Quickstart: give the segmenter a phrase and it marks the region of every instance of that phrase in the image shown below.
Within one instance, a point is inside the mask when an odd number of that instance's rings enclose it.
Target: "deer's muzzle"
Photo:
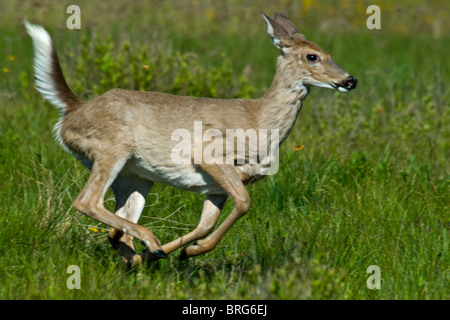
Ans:
[[[357,82],[358,82],[357,78],[356,78],[352,76],[348,76],[342,83],[338,83],[332,82],[332,86],[336,89],[341,92],[347,92],[355,88],[356,88]]]

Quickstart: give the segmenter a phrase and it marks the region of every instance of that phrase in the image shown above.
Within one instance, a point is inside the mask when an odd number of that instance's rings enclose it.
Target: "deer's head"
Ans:
[[[282,57],[288,67],[287,71],[297,81],[299,85],[314,86],[336,89],[341,92],[347,92],[355,88],[358,80],[343,69],[331,58],[330,54],[321,49],[318,45],[313,42],[306,39],[304,35],[299,32],[292,22],[289,21],[283,14],[276,12],[272,18],[261,12],[267,24],[267,30],[272,39],[272,43],[277,47],[281,49]]]

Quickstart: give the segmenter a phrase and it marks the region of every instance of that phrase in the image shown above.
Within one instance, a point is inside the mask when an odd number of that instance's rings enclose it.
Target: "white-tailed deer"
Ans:
[[[281,49],[275,76],[269,90],[260,99],[215,99],[179,96],[155,92],[143,92],[113,89],[88,102],[81,102],[69,88],[65,80],[50,36],[42,27],[25,23],[28,34],[32,37],[35,51],[34,64],[37,88],[44,98],[59,108],[62,116],[56,127],[58,138],[68,151],[83,162],[91,171],[90,178],[74,203],[74,207],[80,212],[111,227],[109,241],[127,263],[132,265],[165,257],[174,250],[186,245],[179,258],[184,259],[204,253],[213,249],[233,224],[249,211],[250,199],[245,185],[263,178],[261,169],[268,164],[238,161],[238,153],[226,143],[227,130],[232,129],[244,131],[276,130],[278,134],[277,146],[285,140],[293,126],[302,104],[312,86],[332,88],[344,93],[355,88],[357,81],[332,60],[330,55],[313,42],[307,40],[285,16],[276,12],[272,18],[262,13],[274,45]],[[145,199],[155,181],[178,188],[207,194],[199,225],[191,232],[169,243],[162,245],[149,229],[137,224],[145,203]],[[214,157],[223,161],[194,163],[194,156],[209,146],[204,142],[199,146],[188,146],[188,161],[174,162],[172,157],[174,148],[179,142],[171,136],[177,129],[184,128],[193,136],[194,122],[202,124],[202,128],[215,130],[214,138],[226,148],[216,148]],[[219,215],[228,196],[234,201],[235,208],[217,229],[213,231]],[[103,204],[105,194],[111,187],[116,199],[115,214],[107,210]],[[132,238],[138,238],[147,248],[142,255],[136,253]],[[256,146],[247,145],[244,157],[248,160],[249,148],[260,149],[268,146],[260,140]],[[231,154],[235,161],[224,161]]]

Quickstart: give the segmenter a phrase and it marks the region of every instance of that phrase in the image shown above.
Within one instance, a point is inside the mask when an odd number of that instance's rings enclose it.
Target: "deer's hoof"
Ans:
[[[168,257],[166,253],[162,250],[158,250],[151,252],[151,255],[156,256],[154,257],[166,259]]]
[[[183,249],[179,256],[179,260],[182,261],[187,260],[189,258],[186,251],[186,247],[184,248]]]
[[[183,248],[182,252],[180,253],[179,260],[182,261],[186,260],[192,256],[192,254],[189,254],[188,251],[189,251],[194,247],[198,247],[198,242],[196,241],[190,245],[187,246]]]
[[[141,256],[143,260],[147,263],[148,263],[164,258],[164,259],[168,257],[166,253],[162,250],[158,250],[151,252],[149,250],[145,249],[142,253]]]

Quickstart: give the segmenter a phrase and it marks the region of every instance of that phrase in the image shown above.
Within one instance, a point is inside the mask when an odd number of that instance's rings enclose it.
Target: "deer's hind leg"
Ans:
[[[137,177],[125,176],[119,176],[114,182],[112,186],[116,201],[115,214],[134,223],[137,223],[140,217],[145,204],[146,197],[154,183]],[[140,255],[135,252],[135,248],[133,242],[133,237],[116,228],[111,228],[109,235],[109,240],[114,249],[117,250],[124,261],[129,266],[133,266],[141,263],[142,259]]]
[[[90,178],[82,191],[74,202],[74,207],[80,212],[94,219],[121,231],[142,241],[149,250],[150,255],[155,258],[164,258],[167,256],[162,249],[158,240],[150,230],[129,220],[112,213],[105,208],[103,203],[105,194],[108,189],[116,179],[123,168],[127,160],[120,160],[112,161],[106,157],[101,159],[96,159],[92,167]]]

